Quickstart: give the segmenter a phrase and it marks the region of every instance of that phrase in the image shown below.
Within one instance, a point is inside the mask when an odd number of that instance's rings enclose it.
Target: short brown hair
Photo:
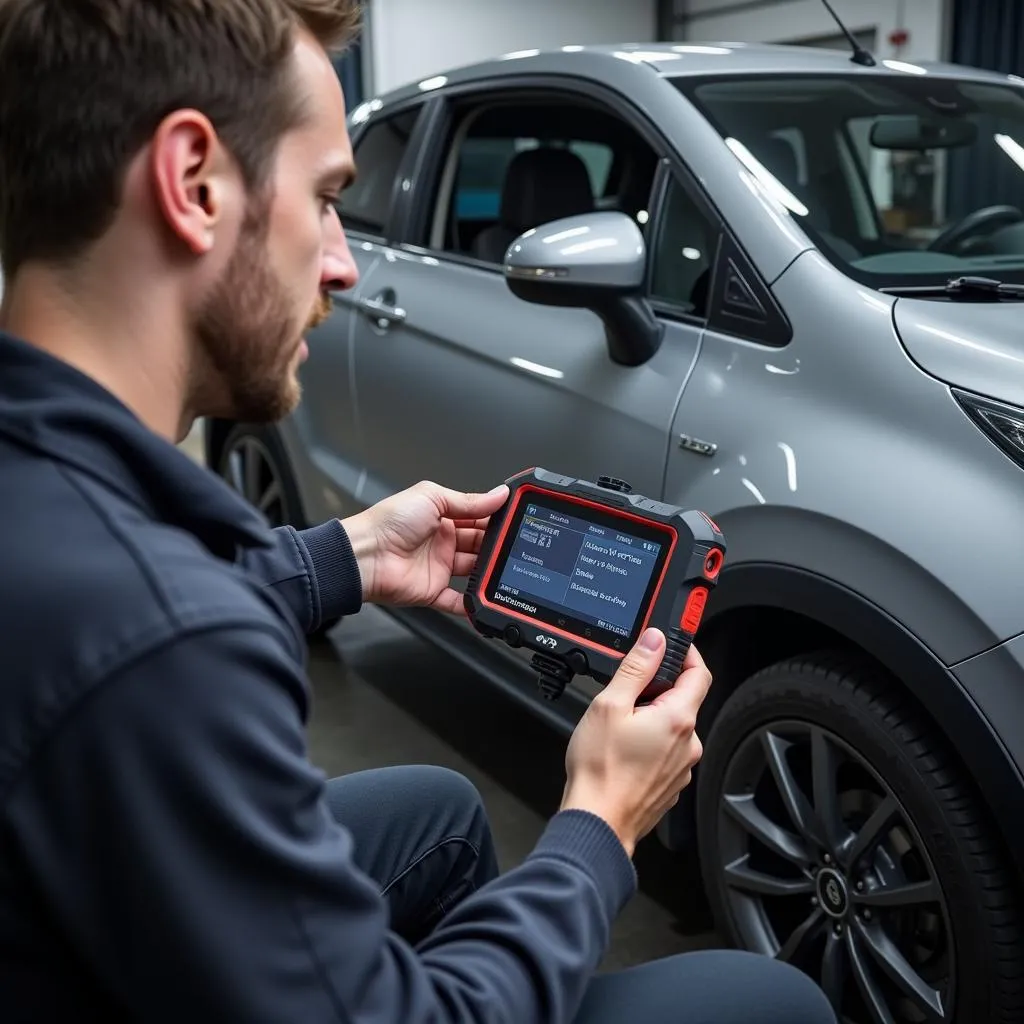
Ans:
[[[0,0],[0,260],[9,279],[27,260],[72,260],[107,230],[116,211],[127,166],[170,112],[184,108],[197,109],[209,118],[251,188],[263,181],[281,137],[300,117],[299,98],[289,76],[295,28],[304,27],[329,51],[340,50],[358,29],[359,0]]]

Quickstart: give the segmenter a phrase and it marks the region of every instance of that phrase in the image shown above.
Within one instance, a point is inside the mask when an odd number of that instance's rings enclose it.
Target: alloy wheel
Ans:
[[[281,473],[266,445],[259,438],[246,433],[233,441],[225,452],[222,461],[222,475],[229,485],[260,511],[272,526],[281,526],[290,522],[290,512]]]
[[[725,774],[717,824],[727,902],[744,947],[787,961],[817,978],[841,1020],[850,1024],[919,1024],[951,1021],[954,1002],[955,955],[947,905],[931,859],[901,802],[869,763],[834,733],[809,722],[776,721],[749,734],[730,759]]]

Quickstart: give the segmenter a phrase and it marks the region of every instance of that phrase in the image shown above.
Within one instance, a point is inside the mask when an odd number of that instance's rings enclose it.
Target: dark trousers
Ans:
[[[328,798],[334,816],[354,835],[356,860],[363,871],[379,882],[390,906],[393,929],[413,944],[431,931],[449,907],[499,874],[489,824],[478,791],[465,777],[443,768],[416,766],[361,772],[329,781]],[[667,958],[594,978],[576,1021],[580,1024],[789,1024],[835,1024],[836,1019],[819,987],[796,969],[766,957],[735,951],[702,951]]]

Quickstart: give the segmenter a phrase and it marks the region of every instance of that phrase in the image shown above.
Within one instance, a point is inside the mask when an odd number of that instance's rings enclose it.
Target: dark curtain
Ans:
[[[340,79],[346,103],[346,108],[350,112],[359,104],[363,102],[363,75],[361,39],[357,38],[346,50],[342,55],[334,60],[334,65]]]
[[[1020,0],[955,0],[951,60],[956,63],[1008,74],[1024,75],[1024,2]],[[985,147],[981,154],[975,153],[969,165],[965,154],[957,154],[949,161],[949,220],[962,217],[979,208],[1004,203],[1021,207],[1020,170],[994,146]]]

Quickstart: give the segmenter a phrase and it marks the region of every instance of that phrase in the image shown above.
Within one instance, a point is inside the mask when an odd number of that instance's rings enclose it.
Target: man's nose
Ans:
[[[359,271],[351,252],[345,233],[335,212],[331,218],[331,224],[325,241],[321,285],[324,290],[341,291],[352,289],[358,284]]]

